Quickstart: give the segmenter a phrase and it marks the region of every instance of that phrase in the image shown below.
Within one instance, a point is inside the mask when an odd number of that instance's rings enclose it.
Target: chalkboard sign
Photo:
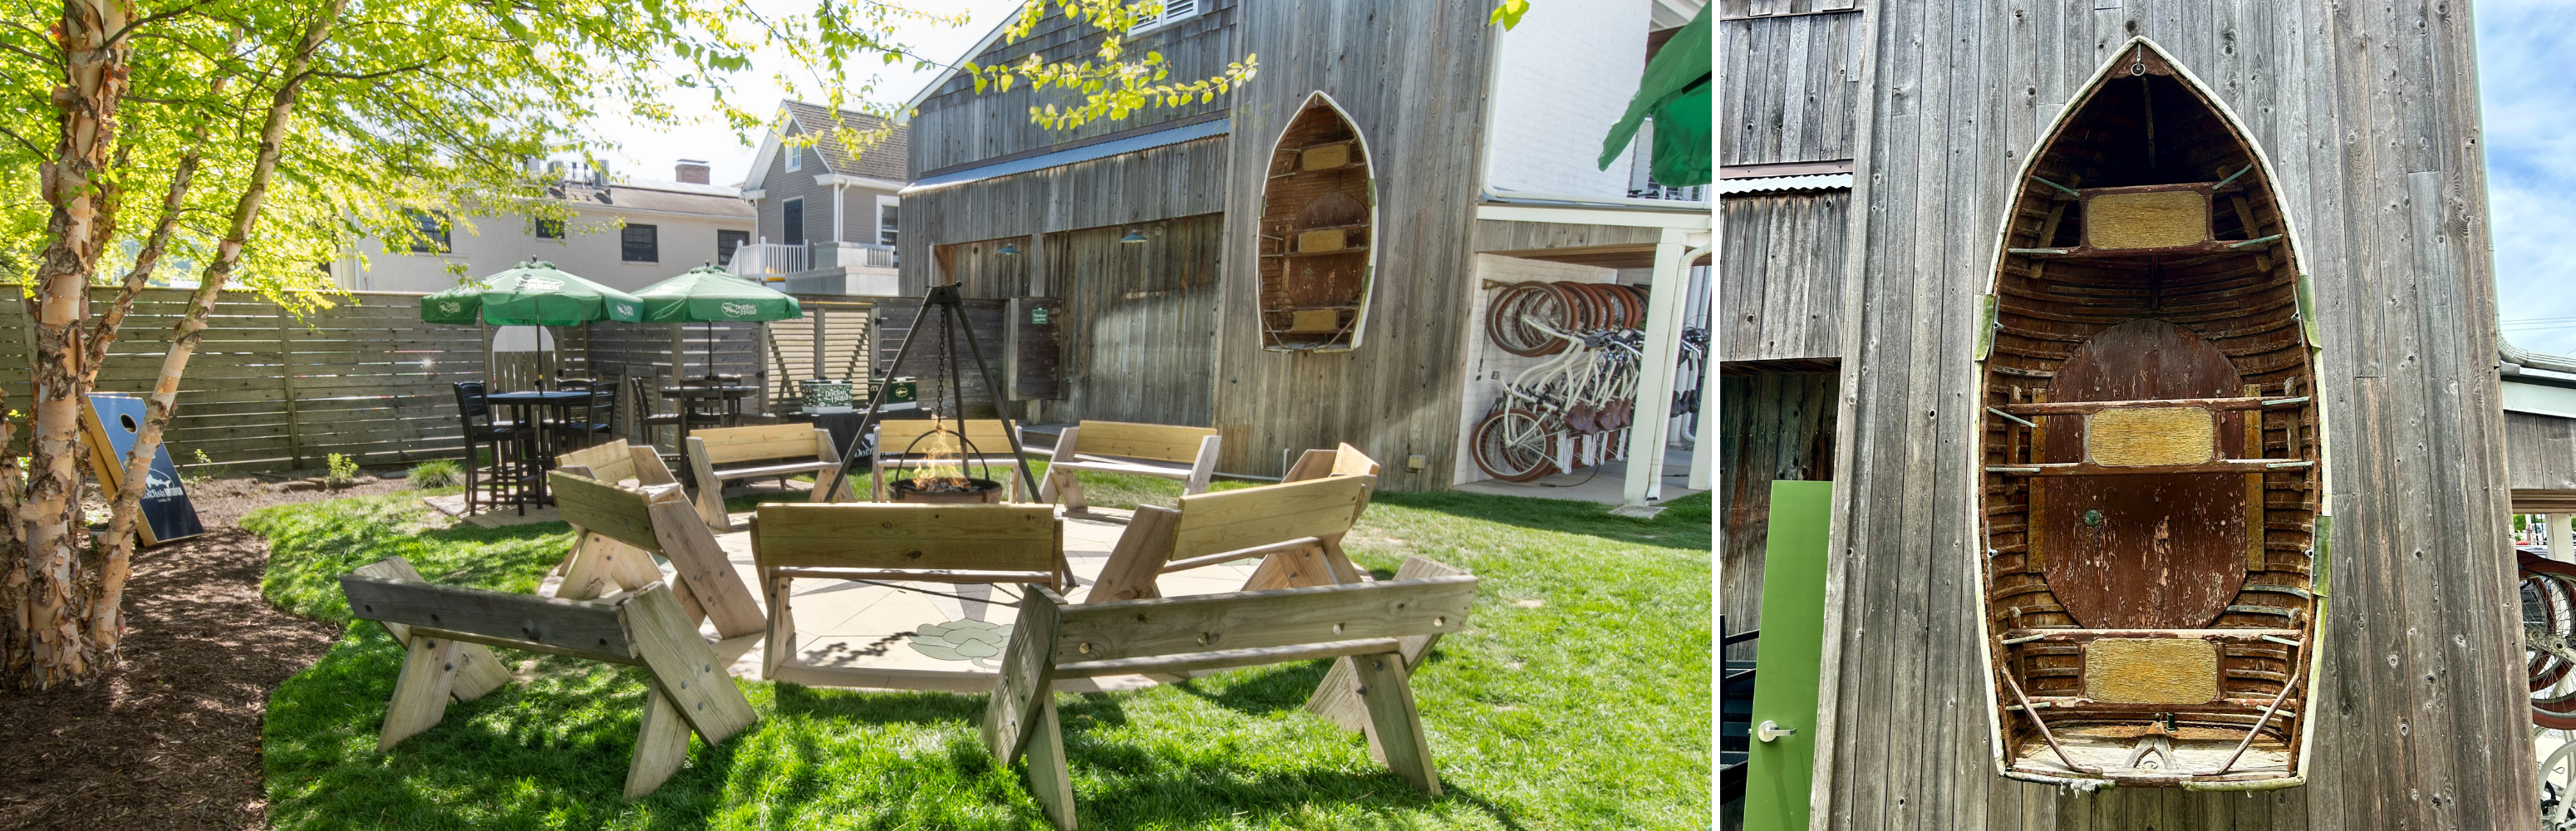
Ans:
[[[147,403],[141,398],[112,394],[93,394],[83,419],[84,435],[92,454],[93,463],[109,487],[122,490],[125,466],[145,417]],[[140,508],[142,522],[138,530],[143,545],[149,546],[203,534],[203,527],[179,477],[166,444],[157,448]]]

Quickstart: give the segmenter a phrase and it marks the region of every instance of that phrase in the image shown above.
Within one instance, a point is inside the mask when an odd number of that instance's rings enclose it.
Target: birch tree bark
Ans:
[[[150,464],[158,454],[184,372],[202,336],[211,308],[239,263],[246,240],[254,228],[286,140],[298,94],[309,75],[313,55],[329,37],[348,0],[329,0],[304,34],[281,71],[283,81],[272,96],[248,183],[233,209],[227,234],[218,245],[216,258],[202,270],[199,287],[191,294],[185,317],[174,327],[174,335],[147,405],[145,420],[131,449],[105,538],[111,548],[101,565],[99,595],[89,614],[92,639],[114,644],[122,627],[121,594],[130,573],[140,501],[149,489]]]
[[[31,454],[36,464],[17,518],[25,524],[24,589],[19,599],[29,661],[23,679],[40,688],[80,680],[102,661],[99,646],[84,639],[81,626],[91,598],[79,579],[79,535],[74,532],[79,471],[80,379],[84,377],[81,322],[87,300],[86,285],[112,232],[116,184],[106,162],[115,138],[117,110],[126,90],[131,46],[122,36],[132,17],[130,4],[121,0],[67,0],[54,35],[66,61],[64,83],[52,91],[51,102],[60,113],[58,139],[52,158],[39,166],[40,188],[52,209],[47,225],[48,243],[31,280],[35,305],[34,420]]]

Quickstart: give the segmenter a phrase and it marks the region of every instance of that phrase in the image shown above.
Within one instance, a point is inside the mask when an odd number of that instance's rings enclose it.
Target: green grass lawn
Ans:
[[[1355,559],[1384,578],[1410,553],[1468,568],[1483,578],[1469,629],[1444,639],[1412,683],[1447,795],[1427,798],[1369,758],[1364,742],[1301,710],[1326,662],[1247,668],[1133,693],[1059,695],[1078,810],[1085,828],[1677,829],[1709,826],[1710,514],[1706,495],[1683,499],[1653,522],[1615,517],[1598,505],[1449,493],[1379,495],[1348,543]],[[376,625],[364,625],[271,695],[263,747],[271,821],[280,829],[481,828],[1045,829],[1017,771],[996,768],[977,741],[984,696],[889,694],[739,681],[762,720],[719,748],[693,744],[689,765],[648,798],[624,804],[619,795],[642,704],[641,671],[501,649],[525,679],[474,702],[449,705],[445,722],[383,754],[373,748],[402,653]],[[337,574],[396,553],[437,581],[529,592],[570,543],[566,525],[435,529],[413,493],[271,507],[243,521],[273,544],[264,592],[294,613],[347,622]],[[1147,479],[1131,485],[1136,496],[1168,504],[1178,485]]]

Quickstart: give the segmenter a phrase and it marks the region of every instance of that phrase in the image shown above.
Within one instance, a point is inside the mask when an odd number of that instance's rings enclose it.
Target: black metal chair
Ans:
[[[466,450],[465,462],[467,514],[474,514],[478,495],[489,505],[516,497],[515,454],[519,426],[494,418],[483,382],[459,382],[453,384]],[[492,450],[492,462],[488,467],[483,464],[480,451],[485,448]]]
[[[617,397],[620,384],[615,381],[601,381],[588,384],[589,397],[577,411],[578,415],[555,426],[559,441],[573,450],[591,446],[607,435],[616,432]]]

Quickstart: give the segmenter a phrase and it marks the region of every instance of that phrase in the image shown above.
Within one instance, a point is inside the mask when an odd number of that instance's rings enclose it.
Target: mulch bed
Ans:
[[[263,506],[400,490],[406,485],[396,479],[331,491],[274,492],[267,480],[244,477],[193,484],[188,488],[208,534],[137,553],[126,595],[127,628],[122,665],[93,686],[0,699],[0,734],[11,747],[0,755],[0,829],[238,829],[267,827],[260,745],[266,699],[277,684],[316,661],[341,635],[339,627],[286,615],[260,598],[259,582],[269,554],[264,540],[237,527],[238,517]]]

